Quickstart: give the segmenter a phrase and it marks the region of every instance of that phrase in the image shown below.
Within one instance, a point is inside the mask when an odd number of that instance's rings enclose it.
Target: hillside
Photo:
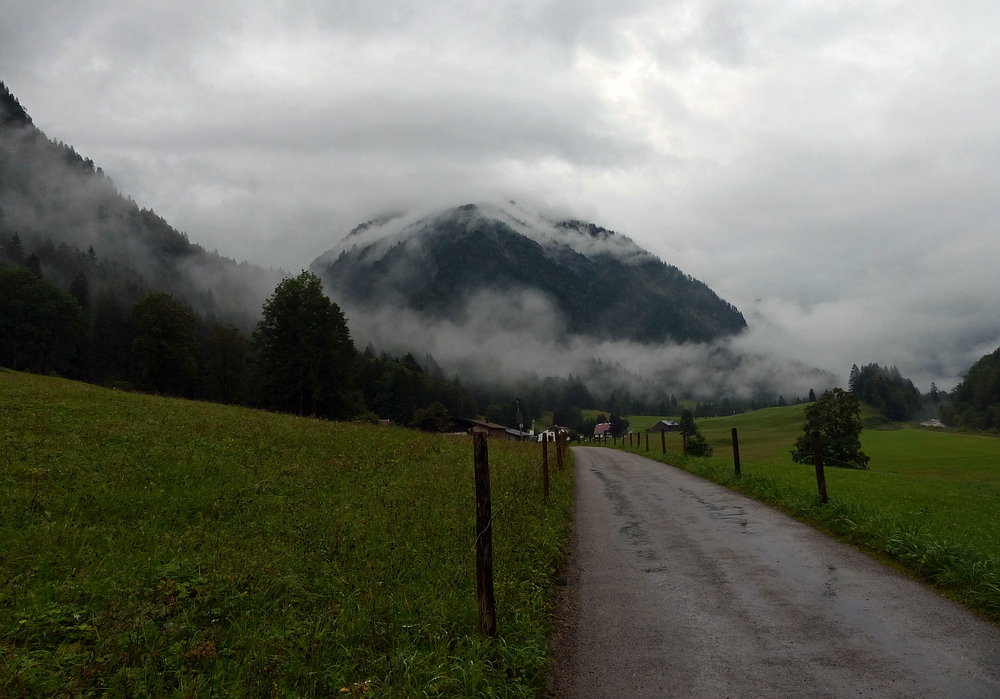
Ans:
[[[106,292],[128,305],[144,293],[161,290],[173,295],[202,315],[249,328],[259,315],[260,307],[281,276],[280,272],[230,260],[195,244],[154,213],[121,194],[99,166],[64,143],[51,140],[33,124],[29,114],[0,81],[0,262],[10,262],[6,254],[16,234],[25,255],[37,255],[44,275],[65,289],[80,271],[88,276],[93,296]]]
[[[476,589],[473,563],[475,507],[471,440],[400,429],[327,422],[226,406],[115,391],[65,380],[0,370],[0,596],[0,696],[359,696],[370,690],[379,696],[539,696],[547,659],[547,629],[554,581],[552,570],[566,537],[572,496],[572,468],[551,472],[551,499],[542,504],[538,444],[489,443],[494,507],[493,533],[499,637],[494,643],[477,634]]]
[[[638,247],[630,239],[593,224],[570,220],[554,221],[538,215],[528,217],[523,211],[471,204],[455,208],[395,230],[391,218],[360,225],[336,248],[316,259],[311,267],[324,281],[335,297],[370,309],[385,305],[408,308],[425,317],[460,320],[477,293],[492,292],[505,295],[526,290],[542,293],[564,317],[568,334],[604,339],[622,339],[645,343],[707,341],[740,332],[747,326],[741,313],[702,283]]]

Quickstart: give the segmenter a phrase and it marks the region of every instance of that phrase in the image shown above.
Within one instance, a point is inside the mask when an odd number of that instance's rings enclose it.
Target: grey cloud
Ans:
[[[806,362],[843,375],[852,362],[894,363],[926,385],[952,383],[979,353],[1000,345],[1000,286],[991,262],[1000,252],[998,188],[1000,86],[995,3],[745,3],[721,0],[466,3],[455,0],[432,2],[128,3],[95,0],[43,3],[6,0],[0,30],[0,74],[50,136],[65,140],[104,167],[121,188],[205,245],[228,255],[296,270],[341,239],[354,225],[384,212],[431,211],[469,201],[522,199],[623,232],[656,254],[706,282],[746,312],[752,325],[741,349]]]

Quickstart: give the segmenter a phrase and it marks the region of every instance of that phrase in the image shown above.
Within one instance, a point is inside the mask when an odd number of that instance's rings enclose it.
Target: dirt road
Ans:
[[[601,697],[1000,697],[1000,628],[980,620],[932,590],[767,507],[686,473],[627,453],[599,448],[576,448],[576,550],[567,578],[566,601],[556,639],[550,687],[553,696],[595,699]]]

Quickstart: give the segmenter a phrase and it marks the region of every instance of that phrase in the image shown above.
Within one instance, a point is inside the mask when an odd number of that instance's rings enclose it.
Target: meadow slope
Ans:
[[[399,429],[326,422],[226,406],[112,391],[80,383],[1,371],[0,390],[0,695],[294,696],[374,693],[383,696],[536,696],[541,690],[547,661],[553,575],[567,537],[572,504],[572,468],[552,473],[552,499],[541,500],[538,446],[490,441],[499,637],[491,641],[478,636],[473,559],[474,495],[471,440]]]

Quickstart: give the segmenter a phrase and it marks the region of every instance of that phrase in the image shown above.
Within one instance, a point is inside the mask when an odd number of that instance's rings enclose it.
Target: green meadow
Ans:
[[[862,431],[862,448],[871,458],[868,471],[825,468],[830,503],[819,503],[814,466],[793,463],[789,453],[805,422],[803,405],[758,410],[730,417],[698,419],[697,424],[715,451],[711,458],[683,457],[680,434],[666,434],[667,455],[661,453],[660,435],[650,435],[650,452],[645,452],[645,439],[631,450],[690,471],[772,505],[927,582],[987,618],[1000,622],[1000,443],[999,438],[906,426]],[[738,429],[742,475],[738,479],[734,474],[731,430]],[[658,418],[629,416],[630,424],[642,427]]]
[[[473,548],[475,505],[471,439],[374,426],[345,424],[110,390],[64,380],[0,371],[0,696],[518,696],[540,695],[546,669],[555,570],[568,535],[572,504],[572,468],[551,472],[551,499],[542,501],[538,445],[490,441],[498,637],[489,640],[478,634]]]

